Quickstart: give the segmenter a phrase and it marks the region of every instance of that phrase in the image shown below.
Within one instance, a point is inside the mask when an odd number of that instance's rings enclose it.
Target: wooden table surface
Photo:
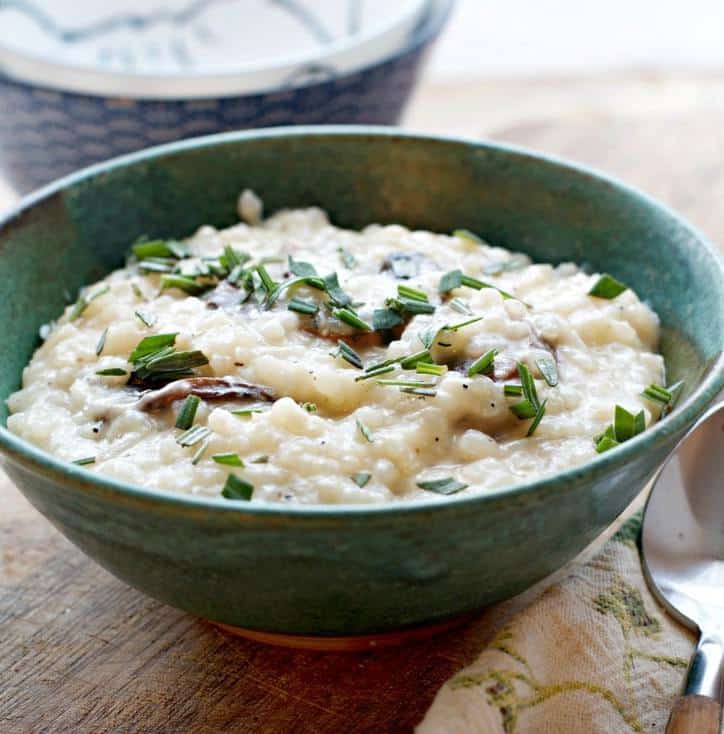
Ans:
[[[508,615],[539,590],[485,612],[469,626],[421,644],[362,655],[306,653],[265,646],[229,637],[207,624],[146,597],[121,583],[86,558],[29,506],[16,489],[0,473],[0,733],[5,734],[210,734],[218,732],[321,734],[347,732],[408,732],[418,722],[444,679],[472,659]],[[421,88],[408,113],[407,126],[421,130],[490,137],[577,159],[619,175],[679,209],[716,241],[724,244],[724,77],[627,75],[613,77],[509,82],[480,81]],[[9,191],[0,188],[0,209],[10,203]]]

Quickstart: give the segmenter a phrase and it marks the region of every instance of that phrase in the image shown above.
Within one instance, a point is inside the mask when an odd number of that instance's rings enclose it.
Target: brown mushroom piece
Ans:
[[[192,395],[208,401],[223,400],[246,400],[251,399],[272,402],[276,399],[270,388],[229,377],[193,377],[174,381],[159,389],[147,392],[132,406],[141,411],[151,411],[158,410],[168,407],[173,403]]]

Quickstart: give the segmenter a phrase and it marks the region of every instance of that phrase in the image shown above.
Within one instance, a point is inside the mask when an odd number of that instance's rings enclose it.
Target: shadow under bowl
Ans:
[[[57,460],[0,427],[0,446],[8,473],[27,498],[73,542],[120,579],[169,604],[223,624],[282,635],[321,636],[368,635],[451,619],[515,594],[562,566],[596,537],[628,505],[682,435],[724,385],[724,280],[720,258],[701,236],[669,210],[630,188],[587,170],[513,148],[470,141],[418,136],[383,129],[322,127],[277,129],[223,135],[177,143],[102,164],[58,182],[27,199],[0,224],[0,321],[3,325],[3,358],[0,362],[0,424],[8,417],[4,399],[20,386],[22,370],[37,344],[38,327],[59,314],[69,293],[121,265],[128,243],[138,236],[183,237],[205,222],[222,228],[236,222],[235,201],[240,189],[254,187],[270,210],[316,204],[328,210],[335,224],[357,228],[372,222],[393,223],[444,232],[465,226],[500,246],[526,252],[536,260],[585,262],[628,283],[658,312],[662,322],[662,347],[671,381],[685,379],[687,389],[673,414],[620,447],[555,477],[479,496],[394,505],[297,507],[232,503],[139,489]]]

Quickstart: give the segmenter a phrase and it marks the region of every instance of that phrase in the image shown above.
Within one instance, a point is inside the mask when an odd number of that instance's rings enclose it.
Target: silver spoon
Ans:
[[[652,592],[672,615],[683,624],[699,632],[700,638],[690,666],[684,692],[674,706],[666,730],[667,734],[719,734],[721,722],[721,700],[724,677],[724,403],[720,403],[704,415],[682,441],[656,477],[644,513],[642,533],[643,568]]]

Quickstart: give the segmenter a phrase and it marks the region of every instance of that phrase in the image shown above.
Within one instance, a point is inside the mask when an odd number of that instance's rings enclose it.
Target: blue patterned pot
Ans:
[[[388,125],[397,123],[419,75],[426,54],[450,14],[454,0],[442,0],[436,3],[407,46],[400,52],[360,71],[330,78],[320,68],[319,77],[304,85],[257,94],[193,99],[136,99],[86,95],[36,86],[11,79],[0,72],[0,171],[19,193],[31,190],[72,171],[104,159],[161,143],[204,134],[240,129],[282,125],[329,123],[367,123]]]

